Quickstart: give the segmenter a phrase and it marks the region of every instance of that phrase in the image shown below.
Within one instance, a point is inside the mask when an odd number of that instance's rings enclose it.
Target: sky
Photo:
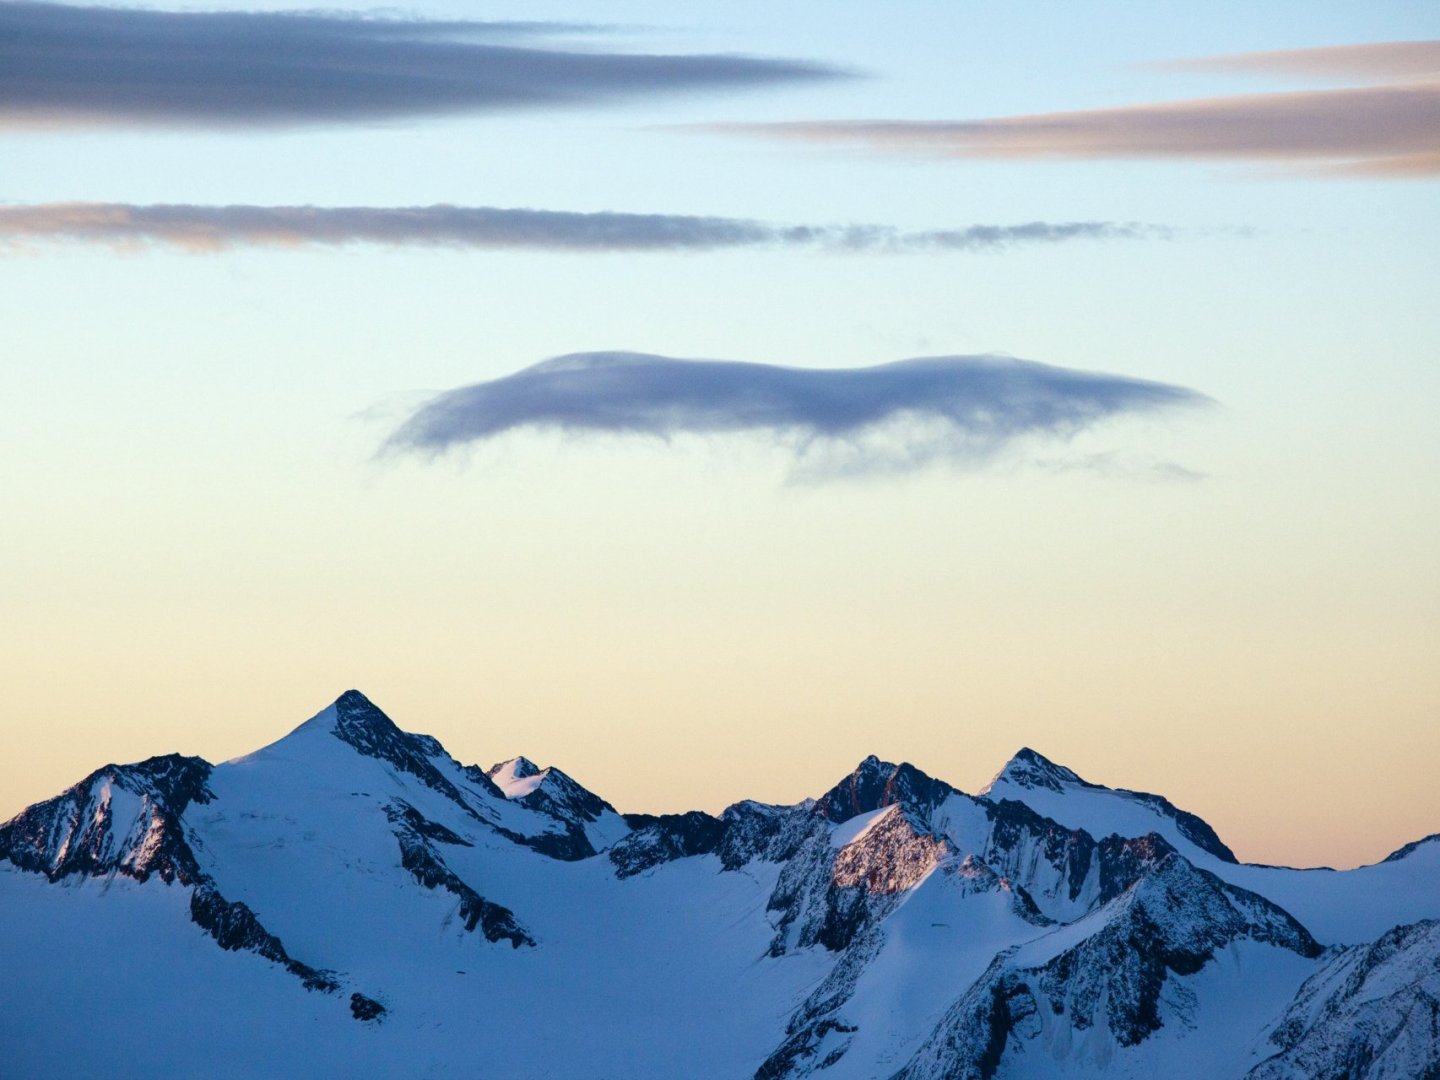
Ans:
[[[972,793],[1026,745],[1098,782],[1157,792],[1209,821],[1244,860],[1356,866],[1440,828],[1440,427],[1432,418],[1440,393],[1440,9],[1429,3],[1116,4],[792,3],[426,3],[382,10],[346,3],[295,13],[286,3],[79,7],[0,0],[0,583],[1,817],[58,792],[100,765],[175,751],[221,761],[271,742],[352,686],[468,764],[522,755],[563,768],[624,811],[661,812],[817,796],[868,754],[910,762]]]

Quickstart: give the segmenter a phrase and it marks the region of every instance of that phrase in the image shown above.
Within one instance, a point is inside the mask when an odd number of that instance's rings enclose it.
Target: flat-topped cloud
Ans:
[[[520,429],[557,430],[580,435],[643,436],[666,439],[681,435],[769,435],[791,449],[807,472],[832,474],[917,468],[939,460],[972,465],[993,459],[1013,444],[1030,437],[1069,438],[1110,418],[1207,404],[1208,397],[1185,387],[1115,375],[1066,369],[1023,360],[990,356],[942,356],[910,359],[871,367],[818,369],[718,360],[686,360],[628,352],[595,352],[560,356],[507,376],[445,392],[422,404],[390,437],[386,450],[434,455],[459,446],[481,444]]]
[[[977,224],[947,229],[907,231],[884,225],[771,224],[745,219],[692,215],[568,211],[444,205],[400,207],[345,207],[91,203],[71,203],[0,206],[0,246],[53,242],[100,244],[122,248],[158,246],[199,253],[239,247],[327,247],[361,244],[571,252],[681,252],[753,247],[774,247],[881,253],[994,250],[1021,244],[1050,244],[1074,240],[1136,239],[1171,236],[1167,227],[1130,222],[1031,222],[1015,224]]]
[[[546,29],[543,24],[363,17],[329,12],[178,12],[10,1],[0,4],[0,127],[148,125],[152,126],[269,127],[506,110],[545,105],[588,105],[654,94],[755,86],[840,77],[838,70],[806,61],[717,54],[659,55],[547,46],[529,41]]]

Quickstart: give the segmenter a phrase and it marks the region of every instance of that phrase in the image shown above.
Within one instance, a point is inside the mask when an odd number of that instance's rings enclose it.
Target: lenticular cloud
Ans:
[[[916,468],[940,459],[965,464],[983,463],[1020,440],[1032,437],[1070,437],[1109,418],[1203,404],[1210,399],[1184,387],[1114,375],[1070,370],[1028,361],[988,356],[945,356],[910,359],[866,368],[810,369],[720,360],[683,360],[637,353],[607,352],[573,354],[546,361],[505,377],[447,391],[422,404],[389,439],[388,450],[436,454],[461,445],[484,443],[519,429],[545,429],[592,435],[671,437],[684,434],[772,436],[793,451],[809,472],[839,473]]]

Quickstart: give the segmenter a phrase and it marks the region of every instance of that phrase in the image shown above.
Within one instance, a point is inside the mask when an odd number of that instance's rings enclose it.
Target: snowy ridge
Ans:
[[[0,856],[20,868],[43,873],[52,883],[76,875],[99,877],[124,876],[143,883],[153,874],[163,881],[192,887],[189,905],[190,919],[226,950],[250,950],[272,961],[302,981],[306,988],[334,992],[341,986],[329,975],[293,958],[244,903],[227,900],[201,865],[187,837],[181,814],[193,803],[204,805],[215,797],[206,785],[214,767],[200,759],[169,755],[126,766],[108,765],[55,799],[33,806],[0,828]]]
[[[495,765],[485,772],[507,798],[553,819],[562,825],[570,839],[574,857],[587,857],[610,848],[628,834],[630,828],[610,804],[585,788],[557,767],[541,768],[522,756]]]
[[[1341,949],[1301,988],[1270,1039],[1281,1051],[1248,1074],[1254,1080],[1300,1080],[1316,1076],[1433,1077],[1440,1074],[1440,920],[1395,927],[1372,945]]]
[[[1104,1068],[1166,1026],[1193,1026],[1197,1020],[1194,995],[1175,983],[1200,972],[1220,951],[1246,939],[1313,959],[1322,951],[1300,924],[1261,898],[1239,892],[1192,866],[1157,835],[1134,841],[1139,877],[1112,901],[1074,924],[1053,930],[998,956],[984,976],[965,991],[901,1074],[906,1080],[991,1074],[1009,1056],[1052,1057],[1045,1067],[1059,1071],[1069,1064]]]
[[[105,1060],[105,1076],[224,1071],[232,1075],[450,1075],[474,1070],[474,1046],[485,1046],[486,1069],[505,1076],[931,1078],[1241,1078],[1440,1076],[1440,845],[1427,838],[1359,871],[1301,871],[1239,864],[1206,823],[1155,795],[1101,787],[1025,748],[978,797],[910,766],[869,757],[818,798],[783,806],[741,800],[719,814],[624,815],[559,769],[516,757],[485,769],[456,762],[434,738],[406,733],[363,695],[351,690],[274,744],[219,766],[175,755],[100,770],[0,827],[0,1022],[7,1075],[77,1075],[75,1048],[121,1045],[146,1015],[168,1017],[142,1062]],[[76,978],[83,971],[115,971],[114,979]]]
[[[1057,765],[1029,748],[1022,748],[980,794],[994,801],[1013,799],[1041,808],[1038,804],[1054,805],[1051,796],[1090,795],[1097,806],[1109,805],[1109,813],[1119,821],[1127,821],[1131,830],[1143,816],[1154,816],[1166,835],[1173,831],[1179,840],[1225,862],[1237,863],[1234,853],[1223,843],[1210,826],[1197,816],[1177,808],[1161,796],[1124,789],[1112,789],[1083,780],[1070,769]],[[1085,823],[1093,834],[1104,835],[1101,831]]]
[[[213,797],[206,785],[212,766],[200,759],[169,755],[127,766],[107,765],[55,798],[31,807],[0,827],[0,855],[20,867],[43,873],[53,882],[74,873],[121,873],[144,882],[153,872],[166,881],[194,882],[201,876],[179,819],[190,802],[206,803]]]

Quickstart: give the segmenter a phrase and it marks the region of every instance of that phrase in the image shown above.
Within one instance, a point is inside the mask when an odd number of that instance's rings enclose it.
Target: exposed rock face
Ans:
[[[1061,918],[1078,916],[1093,907],[1099,889],[1096,842],[1085,830],[1070,829],[1040,815],[1021,802],[1008,800],[985,804],[992,828],[984,850],[984,861],[1008,878],[1022,884],[1051,916]]]
[[[1173,1074],[1175,1066],[1218,1080],[1440,1078],[1440,849],[1434,836],[1403,847],[1359,878],[1227,865],[1231,853],[1205,824],[1157,796],[1096,786],[1029,749],[1017,753],[985,795],[970,796],[912,766],[868,758],[819,798],[783,807],[744,800],[717,814],[621,815],[562,771],[516,757],[487,770],[457,764],[435,739],[405,732],[353,690],[268,750],[218,766],[174,755],[105,769],[0,826],[0,885],[11,912],[67,904],[68,940],[90,942],[97,924],[71,917],[117,901],[125,913],[160,913],[178,957],[194,957],[199,928],[223,950],[253,953],[270,964],[222,957],[201,941],[205,961],[297,1000],[297,978],[348,1032],[368,1022],[367,1050],[403,1030],[406,1047],[420,1044],[408,1023],[481,1033],[566,1023],[564,1043],[578,1053],[631,1023],[644,1038],[629,1045],[639,1075],[672,1075],[686,1048],[643,1062],[644,1046],[663,1027],[704,1046],[691,1071],[706,1075],[714,1050],[734,1032],[749,1040],[715,1075],[875,1077],[909,1080],[1020,1075],[1084,1078]],[[594,1059],[555,1058],[540,1038],[505,1059],[509,1071],[585,1076]],[[1286,907],[1325,919],[1341,903],[1364,944],[1324,950]],[[0,935],[7,965],[27,955],[22,938]],[[464,1056],[416,1071],[451,1072]],[[1306,909],[1307,891],[1337,888]],[[1226,1043],[1213,1069],[1206,1046]]]
[[[1123,842],[1112,858],[1121,873],[1134,872],[1136,879],[1087,921],[1089,932],[1075,944],[1057,930],[1058,949],[1047,951],[1045,937],[997,957],[989,971],[957,1000],[940,1026],[901,1073],[904,1080],[993,1076],[1012,1042],[1035,1044],[1054,1024],[1081,1031],[1103,1024],[1116,1047],[1133,1047],[1162,1028],[1161,1001],[1172,977],[1193,975],[1214,959],[1216,952],[1240,940],[1262,942],[1311,959],[1320,955],[1322,949],[1292,917],[1262,898],[1229,885],[1190,864],[1158,836]],[[1183,1018],[1189,1005],[1184,986],[1169,995],[1171,1008]]]
[[[357,690],[349,690],[334,702],[336,737],[364,755],[384,761],[399,771],[415,777],[429,787],[445,795],[467,812],[483,820],[473,804],[436,766],[433,759],[451,760],[442,745],[430,736],[407,733],[400,730],[388,716]],[[471,782],[492,798],[503,800],[504,796],[486,776],[476,768],[466,773]]]
[[[513,801],[557,822],[563,830],[564,838],[534,837],[528,841],[529,845],[553,857],[570,860],[588,858],[608,846],[603,839],[609,830],[594,827],[608,819],[618,824],[621,819],[610,804],[585,788],[557,767],[541,770],[526,759],[520,758],[523,777],[539,776],[541,780],[527,793],[514,797]]]
[[[936,835],[901,809],[884,814],[858,838],[841,849],[834,861],[833,880],[838,888],[862,888],[871,893],[885,894],[898,893],[913,887],[943,859],[957,853],[945,837]]]
[[[846,1017],[845,1008],[869,966],[881,956],[887,944],[886,925],[877,919],[850,940],[831,972],[792,1015],[786,1025],[786,1038],[767,1058],[755,1074],[756,1080],[780,1080],[787,1077],[805,1077],[833,1067],[845,1056],[860,1029],[858,1023]],[[959,860],[947,852],[930,870],[944,877],[953,901],[962,901],[965,897],[989,893],[1008,895],[1012,909],[1021,919],[1039,928],[1049,924],[1030,898],[971,855]],[[912,886],[930,875],[922,873],[912,881]],[[881,898],[879,906],[894,906],[893,896],[888,903]],[[914,870],[925,862],[923,858],[911,864]],[[913,849],[914,841],[901,841]]]
[[[39,872],[55,881],[74,873],[93,875],[118,873],[143,881],[154,873],[165,881],[191,885],[202,877],[194,853],[186,839],[181,817],[190,802],[207,803],[212,796],[205,784],[213,767],[202,759],[168,755],[125,766],[107,765],[56,798],[32,806],[0,828],[0,857],[23,869]]]
[[[378,1020],[386,1011],[384,1006],[360,993],[351,993],[350,1000],[351,1015],[356,1019],[362,1021]]]
[[[1012,784],[1025,790],[1044,789],[1060,792],[1069,784],[1093,787],[1071,770],[1055,763],[1028,747],[1021,747],[991,784],[1003,778]]]
[[[1406,844],[1389,855],[1382,861],[1387,862],[1399,862],[1420,850],[1431,845],[1440,845],[1440,832]]]
[[[535,945],[534,939],[519,925],[511,909],[487,900],[451,870],[433,844],[440,843],[469,847],[469,843],[445,827],[424,819],[412,806],[401,803],[386,808],[401,854],[401,863],[419,883],[430,889],[444,889],[459,899],[459,912],[466,931],[474,931],[478,926],[486,939],[492,942],[506,940],[515,948]]]
[[[552,767],[545,770],[543,780],[529,793],[516,800],[557,820],[577,825],[596,822],[606,813],[615,814],[614,807],[582,786],[558,768]]]
[[[1226,862],[1233,863],[1237,861],[1232,851],[1223,843],[1210,825],[1194,814],[1181,810],[1161,796],[1125,789],[1109,789],[1085,780],[1068,768],[1056,764],[1030,748],[1026,747],[1017,752],[982,794],[998,801],[1008,798],[1023,798],[1023,792],[1042,790],[1060,793],[1071,787],[1096,791],[1106,791],[1115,796],[1146,807],[1158,815],[1173,820],[1180,834],[1202,850]]]
[[[1333,950],[1320,970],[1308,979],[1278,1024],[1270,1041],[1281,1050],[1249,1073],[1250,1080],[1334,1080],[1357,1077],[1391,1080],[1440,1077],[1440,921],[1433,920],[1395,927],[1372,945]]]
[[[339,989],[339,984],[330,973],[321,972],[290,957],[281,941],[265,929],[248,906],[242,902],[227,901],[209,881],[197,886],[192,893],[190,907],[192,920],[209,934],[224,950],[250,950],[281,965],[302,980],[307,989],[333,992]]]
[[[331,976],[291,957],[279,939],[267,931],[246,904],[227,900],[200,864],[181,817],[191,804],[207,804],[215,797],[206,785],[214,766],[199,758],[168,755],[125,766],[108,765],[56,798],[31,807],[0,828],[0,855],[22,869],[43,873],[53,882],[75,874],[96,877],[120,875],[144,882],[153,875],[166,883],[191,887],[190,918],[225,950],[249,950],[281,965],[311,989],[333,993],[339,986]]]
[[[721,816],[724,829],[718,851],[725,870],[736,870],[755,860],[774,863],[783,863],[794,857],[807,840],[814,835],[828,832],[812,811],[812,804],[807,802],[794,806],[774,806],[746,800],[728,807]]]
[[[633,831],[624,840],[609,850],[609,857],[619,877],[629,877],[676,859],[716,853],[726,830],[721,820],[699,811],[693,811],[684,814],[672,815],[627,814],[624,821]]]
[[[896,765],[883,761],[872,755],[864,760],[851,774],[815,802],[814,811],[834,823],[842,823],[857,815],[902,803],[923,818],[955,791],[948,784],[930,777],[907,763]]]

